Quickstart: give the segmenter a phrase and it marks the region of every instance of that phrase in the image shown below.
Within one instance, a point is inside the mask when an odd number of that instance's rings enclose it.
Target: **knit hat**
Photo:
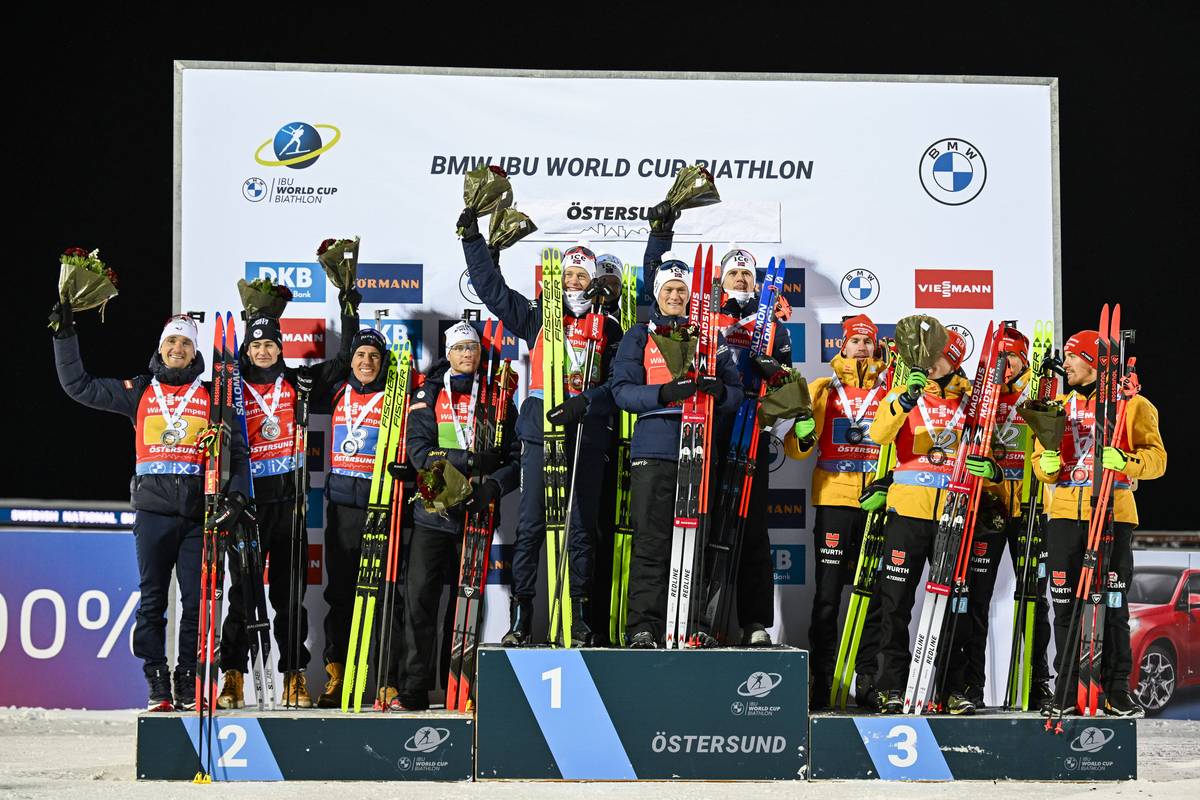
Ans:
[[[251,319],[247,324],[245,342],[247,346],[252,342],[266,340],[274,341],[281,349],[283,343],[279,320],[273,317],[265,316],[258,316]]]
[[[691,277],[691,271],[682,260],[678,259],[670,250],[662,255],[662,263],[655,273],[653,289],[653,297],[656,303],[660,292],[665,284],[673,280],[681,281],[687,286]]]
[[[188,338],[196,346],[198,339],[198,327],[196,323],[189,315],[177,315],[168,319],[160,335],[158,344],[160,348],[164,341],[171,336],[182,336]]]
[[[855,335],[862,335],[870,337],[874,341],[878,341],[878,328],[866,314],[860,314],[844,319],[842,323],[844,339],[848,339]]]
[[[965,338],[955,330],[951,328],[946,328],[947,341],[942,353],[950,363],[951,367],[951,371],[958,369],[966,358],[967,352],[967,344]]]
[[[604,254],[596,257],[596,276],[600,277],[608,275],[614,276],[620,278],[622,274],[623,266],[621,259],[614,255],[610,254]]]
[[[1074,353],[1092,366],[1096,366],[1098,358],[1098,341],[1099,335],[1096,330],[1083,330],[1073,335],[1064,346],[1064,352],[1068,354]]]
[[[586,242],[581,242],[566,251],[563,255],[561,263],[564,274],[567,268],[573,267],[582,269],[586,271],[590,280],[596,276],[596,259],[595,255]]]
[[[480,343],[480,337],[478,331],[467,321],[463,320],[456,323],[448,329],[445,334],[445,351],[448,354],[453,346],[465,342],[471,342]]]
[[[747,250],[740,248],[736,244],[732,244],[730,250],[721,258],[721,273],[722,281],[730,271],[736,269],[747,270],[754,274],[756,267],[756,261],[753,255]]]
[[[375,348],[380,351],[381,356],[386,356],[388,351],[387,341],[381,332],[373,328],[363,328],[354,334],[351,344],[351,353],[355,352],[359,347],[366,346],[370,346]]]

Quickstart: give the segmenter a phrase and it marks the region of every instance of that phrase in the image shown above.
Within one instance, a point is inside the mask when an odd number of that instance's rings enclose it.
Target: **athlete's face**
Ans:
[[[1006,356],[1007,363],[1005,377],[1005,382],[1011,382],[1020,376],[1025,370],[1025,365],[1020,356],[1009,352]]]
[[[1066,353],[1063,365],[1066,375],[1068,384],[1072,386],[1082,386],[1094,382],[1096,378],[1096,370],[1092,365],[1075,353]]]
[[[565,267],[563,274],[563,283],[565,291],[582,291],[587,289],[591,282],[591,279],[586,270],[579,267]]]
[[[480,358],[480,344],[475,342],[460,342],[449,349],[448,358],[451,369],[458,374],[473,374],[478,366]]]
[[[194,359],[196,354],[195,346],[190,338],[179,335],[170,335],[160,344],[159,353],[164,363],[168,368],[177,369],[184,368],[190,365]]]
[[[936,380],[946,376],[952,372],[952,367],[947,358],[943,354],[938,360],[934,366],[927,372],[927,377],[932,380]]]
[[[844,340],[843,352],[847,357],[855,359],[865,359],[869,358],[874,354],[875,348],[875,341],[869,336],[862,334],[856,334]]]
[[[657,298],[660,312],[667,316],[682,316],[686,314],[689,295],[689,288],[681,281],[674,280],[666,282],[660,290]]]
[[[362,345],[355,350],[352,356],[351,368],[354,375],[363,384],[371,383],[379,375],[382,364],[382,355],[379,350],[372,346]]]
[[[260,368],[268,368],[274,365],[278,360],[280,356],[280,350],[279,345],[272,340],[258,340],[250,342],[248,348],[248,352],[251,360],[254,365]]]
[[[728,270],[722,281],[722,288],[727,291],[731,290],[736,291],[753,291],[756,285],[756,281],[754,272],[749,270],[737,268]]]

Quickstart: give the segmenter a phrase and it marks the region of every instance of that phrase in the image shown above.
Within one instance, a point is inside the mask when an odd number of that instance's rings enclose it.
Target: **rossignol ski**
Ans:
[[[886,509],[878,509],[869,513],[866,519],[848,609],[839,644],[829,702],[832,707],[845,709],[853,680],[857,655],[871,597],[876,585],[885,541],[883,530],[886,514]],[[881,342],[888,362],[885,375],[880,378],[886,386],[885,395],[890,395],[894,387],[904,386],[908,376],[908,368],[898,356],[894,339]],[[883,479],[895,466],[896,456],[894,440],[881,447],[874,475],[876,481]]]
[[[367,512],[362,535],[359,565],[342,693],[342,711],[361,711],[363,693],[366,689],[372,633],[380,584],[384,576],[384,563],[388,542],[394,480],[386,466],[395,460],[398,444],[402,440],[411,360],[410,344],[405,340],[403,351],[394,344],[390,350]],[[387,674],[377,675],[377,683],[382,687]]]
[[[615,522],[609,640],[614,645],[625,646],[628,603],[628,583],[633,533],[631,495],[631,442],[637,415],[621,410],[619,417],[619,441],[617,451],[617,494]],[[622,288],[620,306],[620,325],[625,333],[637,323],[637,267],[625,263],[622,273]]]
[[[468,513],[464,522],[464,536],[450,654],[450,667],[445,704],[448,710],[471,711],[475,704],[475,681],[479,628],[483,615],[491,547],[496,521],[496,502],[484,509]],[[504,433],[508,406],[516,385],[516,377],[509,360],[501,361],[503,325],[487,320],[481,338],[481,358],[477,371],[479,381],[471,447],[477,453],[488,451],[499,455],[505,446]],[[486,476],[473,474],[470,478],[476,484]]]
[[[774,319],[777,299],[782,292],[787,263],[781,259],[777,268],[772,256],[765,272],[749,348],[741,356],[740,370],[746,393],[736,415],[725,461],[721,472],[715,523],[706,543],[705,573],[700,598],[700,625],[694,639],[702,646],[728,645],[743,535],[749,514],[751,493],[754,481],[760,426],[758,422],[758,406],[768,387],[753,364],[754,357],[771,353],[775,329]]]
[[[297,370],[295,378],[296,396],[294,410],[294,431],[292,452],[295,463],[293,478],[294,501],[291,536],[289,542],[291,573],[287,576],[288,588],[289,627],[287,645],[291,649],[289,662],[293,670],[300,670],[300,650],[304,645],[301,621],[307,577],[308,554],[305,549],[307,522],[307,472],[308,428],[313,377],[307,368],[302,367]],[[293,697],[285,688],[284,708],[297,708],[298,697]]]
[[[669,649],[685,647],[689,641],[692,610],[691,606],[698,556],[702,555],[704,528],[707,520],[709,464],[713,397],[698,391],[683,401],[680,430],[680,442],[672,542],[669,566],[665,645]],[[698,339],[693,372],[695,378],[715,374],[716,348],[711,284],[713,253],[711,245],[705,255],[702,245],[698,245],[694,260],[689,315],[689,329]],[[721,291],[718,278],[715,291]]]
[[[570,617],[561,613],[563,606],[569,608],[569,576],[558,567],[566,561],[568,521],[566,517],[568,474],[565,427],[552,423],[544,414],[562,402],[566,376],[564,369],[565,346],[563,309],[562,254],[556,248],[542,251],[542,283],[543,345],[542,349],[543,391],[543,458],[545,505],[548,607],[550,620],[548,636],[551,644],[570,645]]]

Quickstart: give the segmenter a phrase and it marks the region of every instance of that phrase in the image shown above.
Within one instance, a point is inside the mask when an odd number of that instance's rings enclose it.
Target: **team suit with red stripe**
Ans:
[[[405,581],[404,676],[400,692],[401,703],[409,711],[428,708],[428,693],[439,679],[444,686],[449,669],[449,653],[462,551],[465,514],[464,505],[449,509],[446,517],[427,512],[418,500],[414,505],[414,522]],[[474,432],[474,416],[469,409],[478,375],[451,373],[449,398],[443,384],[450,364],[443,360],[429,371],[423,386],[412,394],[406,433],[408,459],[416,469],[428,469],[438,460],[446,460],[463,474],[472,477],[482,465],[458,437]],[[495,484],[492,494],[498,499],[519,487],[521,443],[515,432],[516,408],[510,399],[499,462],[484,480]],[[437,647],[437,614],[444,585],[450,584],[450,600],[443,615],[441,648]],[[497,501],[495,523],[499,526],[499,505]]]
[[[292,628],[289,609],[289,583],[287,578],[296,567],[291,563],[291,541],[295,500],[295,470],[298,466],[293,453],[295,427],[296,376],[303,369],[313,378],[309,404],[328,409],[331,389],[344,378],[349,367],[351,335],[359,328],[358,314],[342,317],[341,347],[336,357],[301,369],[287,366],[281,355],[271,368],[256,367],[246,351],[252,340],[270,338],[283,348],[278,321],[265,316],[249,320],[239,354],[239,368],[244,384],[243,395],[249,441],[251,474],[254,484],[254,498],[263,563],[269,558],[268,593],[274,613],[274,633],[278,648],[278,669],[282,672],[306,669],[311,656],[305,644],[308,630],[308,615],[301,599],[298,645],[287,640]],[[237,557],[227,560],[232,585],[226,595],[228,611],[222,627],[221,670],[247,671],[249,641],[246,635],[243,578]],[[300,591],[302,599],[307,585],[308,526],[302,524],[300,549],[305,564],[300,569]],[[267,411],[272,411],[276,421],[272,425]]]
[[[190,698],[194,692],[194,671],[199,622],[202,529],[204,518],[204,452],[196,447],[197,436],[209,425],[210,383],[199,380],[206,367],[199,349],[188,367],[168,368],[157,351],[150,359],[149,373],[125,380],[92,376],[84,369],[74,328],[64,324],[54,339],[55,361],[60,384],[69,397],[86,406],[127,416],[134,425],[137,460],[131,487],[133,509],[137,511],[134,529],[140,596],[133,636],[133,654],[142,661],[148,678],[167,669],[165,646],[168,597],[172,568],[179,582],[182,611],[178,629],[176,697]],[[232,456],[228,493],[248,494],[247,447],[240,430],[235,426],[231,439]],[[167,414],[177,413],[186,427],[177,445],[163,444],[165,428],[161,403],[165,401]]]
[[[628,586],[627,637],[632,640],[638,633],[647,632],[658,643],[665,634],[668,571],[673,528],[680,439],[681,406],[676,403],[664,406],[660,399],[660,388],[673,380],[644,322],[627,331],[613,365],[612,392],[619,408],[638,415],[631,445],[631,500],[634,531]],[[715,399],[714,412],[718,422],[735,414],[742,399],[741,378],[722,336],[717,351],[717,377],[724,383]],[[649,324],[660,327],[687,324],[687,317],[663,316],[656,307]]]
[[[532,300],[508,287],[482,236],[467,236],[461,241],[472,287],[488,310],[503,322],[504,330],[522,338],[530,349],[530,393],[521,406],[515,432],[523,444],[521,456],[521,499],[512,564],[514,600],[529,602],[535,597],[540,551],[545,538],[543,447],[542,338],[542,311],[540,298]],[[608,381],[613,359],[623,335],[619,323],[610,317],[604,318],[603,347],[591,386],[581,393],[589,400],[583,427],[579,464],[585,478],[574,483],[575,498],[567,541],[570,597],[583,600],[590,596],[602,480],[587,478],[599,475],[612,435],[612,422],[615,409]],[[564,336],[569,337],[573,327],[582,332],[585,314],[576,315],[564,304]],[[567,464],[572,463],[576,425],[567,426]]]

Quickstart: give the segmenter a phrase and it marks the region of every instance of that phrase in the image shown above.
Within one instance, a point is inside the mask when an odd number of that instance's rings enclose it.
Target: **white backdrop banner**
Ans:
[[[864,312],[885,327],[917,309],[959,327],[972,345],[968,374],[989,319],[1017,319],[1028,332],[1034,319],[1054,319],[1056,275],[1054,86],[1051,81],[1004,83],[910,80],[679,79],[236,69],[180,65],[176,298],[182,309],[236,308],[238,278],[273,277],[297,293],[284,319],[289,363],[337,352],[337,299],[316,263],[315,248],[324,237],[362,236],[359,273],[364,325],[386,308],[380,327],[391,337],[407,335],[425,369],[433,364],[445,322],[480,304],[468,282],[456,232],[464,171],[486,161],[510,171],[517,203],[539,225],[539,232],[502,254],[502,270],[511,287],[531,297],[541,247],[583,239],[629,263],[640,264],[648,230],[647,209],[662,199],[677,170],[689,163],[705,163],[714,173],[723,203],[685,213],[677,225],[680,250],[689,261],[696,241],[715,244],[719,255],[732,239],[750,248],[759,261],[786,257],[794,359],[808,378],[820,377],[839,347],[842,315]],[[775,551],[778,611],[774,633],[784,643],[806,646],[813,563],[809,488],[811,463],[788,462],[777,446],[771,474],[771,537]],[[490,586],[485,640],[496,641],[506,627],[506,587]],[[496,540],[494,577],[506,583],[513,512]],[[317,590],[309,590],[313,643],[319,654],[322,605]],[[322,543],[323,512],[310,510],[310,537]],[[1001,598],[995,622],[1008,626],[1008,599]],[[520,344],[520,370],[526,373],[528,355]]]

